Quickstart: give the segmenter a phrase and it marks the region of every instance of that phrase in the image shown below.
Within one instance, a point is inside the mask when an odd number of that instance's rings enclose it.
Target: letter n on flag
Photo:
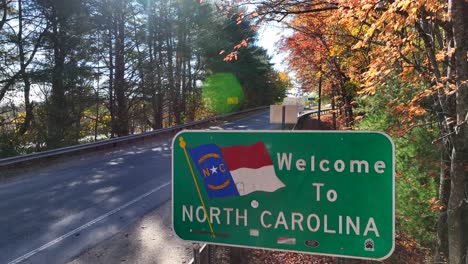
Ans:
[[[257,142],[256,144],[245,146],[233,146],[220,148],[215,144],[207,144],[187,149],[198,170],[200,176],[203,180],[205,188],[210,199],[234,196],[242,196],[256,191],[273,192],[285,186],[276,175],[273,163],[263,142]]]

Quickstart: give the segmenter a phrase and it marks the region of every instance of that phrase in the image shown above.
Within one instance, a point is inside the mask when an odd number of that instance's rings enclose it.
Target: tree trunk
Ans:
[[[451,155],[451,166],[450,171],[451,181],[451,190],[448,209],[448,219],[449,259],[449,263],[454,264],[468,263],[467,250],[468,243],[467,222],[468,222],[467,203],[468,199],[466,191],[468,176],[465,169],[468,168],[468,96],[468,63],[467,58],[468,46],[468,31],[465,12],[468,8],[468,3],[463,0],[449,0],[448,11],[452,26],[455,51],[453,55],[455,58],[455,63],[454,67],[456,76],[456,125],[452,134],[453,143]]]
[[[194,87],[192,86],[193,82],[193,77],[191,63],[191,62],[190,58],[187,62],[187,67],[188,77],[187,86],[188,84],[187,94],[189,98],[189,101],[187,101],[187,105],[186,116],[188,122],[193,121],[195,116],[196,106],[195,98],[193,90]]]
[[[108,91],[109,95],[109,107],[108,105],[111,120],[110,121],[111,133],[110,138],[114,138],[116,133],[115,116],[115,110],[114,89],[114,62],[113,41],[112,43],[113,36],[112,31],[113,30],[109,29],[108,39],[109,51],[109,87]]]
[[[7,20],[8,14],[8,5],[7,0],[1,0],[0,5],[0,10],[2,10],[2,17],[0,21],[0,31],[2,30]]]
[[[164,97],[163,86],[163,76],[162,65],[164,64],[162,50],[162,39],[161,36],[158,40],[158,47],[157,45],[158,53],[158,62],[156,62],[157,75],[158,77],[154,96],[156,97],[153,100],[155,104],[153,109],[154,113],[154,118],[155,128],[162,128],[163,126],[163,113],[164,109],[163,104]]]
[[[333,84],[331,98],[331,104],[333,120],[333,129],[336,130],[337,130],[336,113],[335,108],[336,110],[335,101],[335,92],[336,88]]]
[[[17,137],[24,135],[29,128],[31,123],[33,119],[33,107],[30,101],[30,91],[31,85],[30,81],[29,76],[26,71],[26,62],[24,49],[23,36],[23,15],[22,0],[18,0],[18,33],[17,38],[18,44],[17,42],[19,52],[20,62],[20,69],[21,77],[23,81],[24,85],[24,94],[25,114],[25,118],[23,122],[20,126],[20,128],[16,136]]]
[[[177,34],[178,41],[176,49],[175,67],[174,96],[174,102],[173,100],[175,123],[180,125],[182,122],[182,115],[181,106],[184,100],[182,90],[182,76],[183,48],[184,42],[183,44],[182,33]]]
[[[115,74],[114,89],[115,91],[117,111],[116,116],[116,131],[118,136],[124,136],[129,134],[129,129],[127,101],[126,94],[125,71],[125,21],[124,4],[121,0],[116,8],[116,33],[117,33],[115,41]]]
[[[163,101],[164,97],[163,88],[163,72],[164,60],[162,43],[165,39],[162,23],[163,10],[161,6],[157,17],[156,15],[151,15],[150,26],[150,36],[148,40],[148,45],[151,49],[152,53],[150,57],[150,79],[152,83],[151,86],[151,94],[152,116],[153,117],[152,124],[152,129],[159,129],[163,127]],[[152,11],[156,13],[156,8]]]
[[[437,245],[434,262],[441,262],[447,258],[449,250],[448,245],[448,234],[447,215],[447,211],[448,203],[450,192],[450,158],[446,148],[441,146],[440,150],[441,154],[440,170],[439,193],[439,197],[440,205],[444,207],[440,212],[437,223]]]
[[[172,117],[176,111],[175,106],[177,103],[178,99],[176,95],[176,89],[174,80],[173,53],[173,45],[172,36],[169,27],[165,33],[167,34],[166,38],[167,52],[167,65],[168,83],[168,87],[170,98],[168,98],[169,102],[169,111],[168,115],[169,119],[168,118],[169,126],[173,125],[172,124]],[[171,24],[168,24],[168,28],[170,25]]]
[[[154,26],[155,19],[151,15],[148,22],[150,24],[149,29],[147,41],[149,60],[149,64],[148,71],[147,76],[148,74],[148,91],[150,95],[151,108],[153,115],[153,121],[149,120],[147,121],[150,125],[152,129],[157,129],[156,126],[155,112],[156,102],[155,98],[156,96],[156,84],[155,84],[158,73],[153,68],[153,64],[157,66],[156,59],[155,31]]]
[[[53,31],[52,42],[54,53],[54,65],[52,73],[52,89],[48,114],[48,131],[46,144],[48,149],[55,148],[64,146],[64,132],[67,115],[67,107],[65,97],[63,78],[63,71],[65,63],[65,54],[64,46],[65,36],[63,36],[64,32],[61,28],[61,22],[55,14],[52,19],[52,25]]]

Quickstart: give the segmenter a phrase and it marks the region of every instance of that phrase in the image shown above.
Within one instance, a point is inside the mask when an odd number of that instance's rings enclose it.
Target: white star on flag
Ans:
[[[210,169],[212,174],[217,173],[217,168],[213,166],[211,169]]]

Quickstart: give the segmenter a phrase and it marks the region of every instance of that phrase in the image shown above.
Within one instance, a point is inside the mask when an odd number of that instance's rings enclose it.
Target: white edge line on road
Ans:
[[[71,231],[59,237],[28,253],[8,263],[9,264],[16,264],[21,262],[42,251],[50,247],[75,234],[76,233],[88,228],[93,225],[102,220],[116,213],[137,202],[157,191],[158,191],[167,186],[171,184],[171,182],[167,182],[162,185],[142,195],[138,196],[138,197],[111,211]]]

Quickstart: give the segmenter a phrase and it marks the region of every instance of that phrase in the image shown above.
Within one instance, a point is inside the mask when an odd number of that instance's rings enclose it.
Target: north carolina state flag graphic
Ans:
[[[187,148],[192,160],[195,164],[204,183],[209,198],[219,198],[233,196],[242,196],[256,191],[273,192],[285,186],[276,176],[274,167],[271,159],[263,142],[257,142],[256,144],[245,146],[233,146],[221,148],[214,144],[207,144],[192,148]]]

